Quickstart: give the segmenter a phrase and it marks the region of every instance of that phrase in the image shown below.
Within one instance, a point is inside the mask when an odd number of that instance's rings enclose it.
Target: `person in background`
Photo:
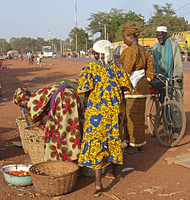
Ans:
[[[45,150],[44,161],[53,160],[73,161],[78,159],[80,151],[82,132],[82,128],[79,122],[79,118],[82,113],[79,113],[80,103],[80,99],[75,90],[69,85],[53,85],[53,86],[38,90],[38,91],[31,94],[28,93],[26,89],[20,88],[16,90],[14,95],[13,102],[21,107],[24,107],[28,112],[31,118],[33,124],[41,124],[45,126],[44,130],[45,134],[45,139],[44,137],[45,145]]]
[[[188,60],[188,42],[186,40],[185,43],[183,47],[184,51],[185,60],[183,61],[187,62]]]
[[[56,52],[54,50],[53,55],[54,60],[56,57]]]
[[[42,51],[39,55],[38,53],[37,60],[37,65],[42,66],[42,63],[43,53]]]
[[[136,23],[131,23],[123,27],[123,34],[124,42],[128,47],[122,51],[122,53],[120,57],[120,61],[125,72],[129,75],[134,91],[134,93],[130,92],[125,92],[126,104],[127,130],[126,139],[129,144],[132,148],[128,148],[127,154],[136,154],[144,151],[144,145],[146,144],[145,135],[145,107],[146,99],[149,95],[149,81],[153,80],[154,74],[154,68],[152,58],[149,52],[143,47],[139,44],[137,38],[139,34],[139,30],[137,27]]]
[[[123,87],[126,90],[131,90],[131,84],[129,79],[122,69],[118,68],[113,61],[113,48],[112,43],[106,40],[101,40],[96,42],[93,46],[95,61],[88,63],[81,71],[79,79],[79,85],[77,91],[79,95],[85,94],[87,101],[87,106],[85,112],[84,132],[80,156],[78,162],[79,166],[89,167],[93,167],[95,174],[95,189],[94,196],[100,196],[103,189],[101,179],[102,168],[112,163],[113,165],[113,169],[112,173],[115,178],[121,178],[119,165],[123,164],[121,129],[125,113],[123,93]]]
[[[27,53],[28,59],[28,63],[29,65],[34,63],[34,57],[32,53],[30,52]]]
[[[157,29],[157,36],[158,42],[153,48],[153,56],[155,71],[156,73],[160,73],[164,75],[168,78],[173,78],[175,77],[180,79],[178,81],[174,81],[172,84],[171,98],[177,101],[183,105],[184,105],[183,98],[183,65],[181,60],[180,49],[178,44],[174,41],[169,39],[168,35],[167,34],[167,27],[163,26],[158,26]]]

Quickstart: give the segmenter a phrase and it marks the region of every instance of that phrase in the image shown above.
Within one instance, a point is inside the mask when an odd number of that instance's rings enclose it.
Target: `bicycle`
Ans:
[[[155,83],[153,82],[150,89],[153,89],[148,106],[147,112],[148,122],[148,126],[149,130],[152,135],[156,136],[157,141],[163,146],[166,147],[173,147],[177,145],[182,138],[184,134],[186,126],[186,116],[183,108],[180,103],[174,100],[172,100],[169,94],[169,90],[171,89],[171,86],[169,86],[169,82],[172,81],[178,81],[181,79],[177,78],[171,78],[173,79],[167,78],[161,74],[156,74],[155,76],[157,81]],[[160,96],[162,91],[165,91],[165,95],[163,101],[163,103],[160,102],[161,96]]]

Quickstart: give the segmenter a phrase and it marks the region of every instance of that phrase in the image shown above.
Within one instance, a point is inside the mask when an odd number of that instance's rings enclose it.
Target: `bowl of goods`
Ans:
[[[33,165],[29,164],[13,164],[11,165],[6,165],[1,167],[0,170],[3,174],[5,179],[9,184],[17,186],[27,186],[32,185],[32,182],[29,170],[29,168]]]

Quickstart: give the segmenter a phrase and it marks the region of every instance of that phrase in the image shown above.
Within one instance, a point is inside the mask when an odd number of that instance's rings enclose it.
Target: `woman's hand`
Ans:
[[[47,122],[49,118],[48,114],[44,114],[41,119],[42,124],[45,125],[46,125],[46,121]]]

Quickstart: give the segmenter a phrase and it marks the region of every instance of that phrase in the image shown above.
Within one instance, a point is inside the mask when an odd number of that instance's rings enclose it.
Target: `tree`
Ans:
[[[95,14],[91,14],[91,16],[88,20],[90,21],[90,23],[87,28],[87,32],[88,30],[91,34],[91,35],[99,33],[100,35],[98,39],[102,39],[106,38],[110,40],[111,42],[118,41],[122,36],[121,29],[121,25],[128,22],[133,21],[144,23],[144,18],[142,15],[138,15],[134,13],[136,12],[129,11],[128,13],[123,13],[123,10],[121,9],[112,8],[109,13],[103,12],[99,12]],[[105,31],[105,24],[106,26],[106,34]]]
[[[158,4],[153,5],[154,11],[155,9],[155,14],[151,17],[147,23],[146,29],[144,29],[144,36],[147,37],[156,37],[156,27],[162,25],[167,27],[168,29],[168,35],[171,36],[172,36],[173,33],[178,32],[190,30],[190,27],[188,23],[184,18],[185,17],[177,17],[175,12],[172,8],[172,4],[166,3],[165,6],[161,6],[157,5]]]
[[[72,51],[76,50],[78,51],[85,50],[86,48],[86,39],[87,41],[87,45],[89,40],[88,37],[88,33],[86,33],[82,28],[78,28],[76,27],[74,28],[73,28],[69,34],[69,36],[71,39],[72,40],[71,45],[71,49]]]
[[[9,51],[11,48],[11,47],[9,43],[4,39],[0,39],[0,55],[6,54],[8,50]]]
[[[121,25],[120,25],[115,33],[114,43],[115,42],[123,40],[122,31],[122,29],[124,25],[129,23],[136,22],[138,27],[139,27],[140,31],[140,33],[143,28],[145,23],[144,21],[144,17],[140,14],[136,15],[138,14],[135,14],[135,12],[129,11],[129,12],[125,14],[124,19],[121,21]]]
[[[104,12],[97,12],[99,13],[90,14],[90,18],[88,19],[90,22],[91,23],[87,26],[86,30],[90,32],[91,33],[90,36],[93,36],[95,34],[100,33],[100,36],[104,31],[104,25],[108,23],[110,16],[108,13]]]

